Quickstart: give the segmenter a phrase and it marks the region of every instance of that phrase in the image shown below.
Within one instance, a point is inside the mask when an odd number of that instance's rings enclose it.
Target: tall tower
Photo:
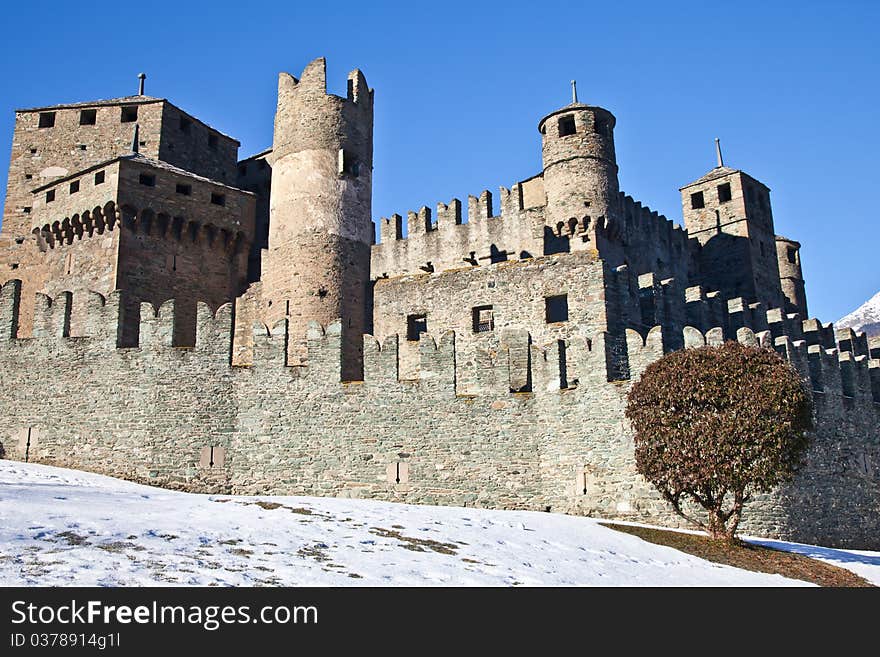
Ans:
[[[610,112],[602,108],[580,103],[576,101],[545,116],[540,122],[538,128],[542,136],[543,179],[547,200],[547,223],[550,228],[565,227],[570,234],[582,233],[591,239],[572,241],[572,248],[599,248],[595,241],[597,226],[601,224],[619,226],[620,210],[619,187],[613,133],[616,121]]]
[[[742,171],[724,166],[719,151],[717,166],[705,175],[680,189],[684,221],[689,234],[700,243],[700,273],[705,285],[710,289],[719,291],[728,298],[742,297],[751,302],[760,301],[770,308],[784,307],[784,299],[780,284],[780,273],[769,188]]]
[[[362,335],[365,327],[371,246],[374,234],[371,216],[373,128],[373,93],[359,69],[349,74],[347,98],[326,93],[326,59],[320,58],[308,64],[299,80],[286,73],[280,73],[274,130],[268,249],[264,256],[262,280],[265,319],[270,323],[287,315],[290,321],[290,336],[304,336],[309,320],[316,320],[324,324],[342,318],[343,379],[359,378],[362,368]]]
[[[809,317],[808,313],[804,279],[802,273],[800,250],[801,245],[797,241],[776,235],[775,240],[780,280],[783,294],[785,298],[785,306],[784,310],[788,313],[799,313],[803,318]]]

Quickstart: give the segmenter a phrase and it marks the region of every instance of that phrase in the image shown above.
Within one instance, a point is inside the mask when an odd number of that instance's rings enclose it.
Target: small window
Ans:
[[[30,206],[27,206],[22,208],[22,212],[25,214],[30,214],[32,209]],[[17,241],[19,240],[15,240],[18,242],[16,243],[21,243]]]
[[[216,134],[211,133],[208,137],[208,145],[210,149],[217,149],[218,143],[218,138]]]
[[[560,117],[558,123],[559,136],[563,137],[575,134],[576,132],[576,127],[574,115],[565,115],[567,116]]]
[[[564,322],[568,321],[568,309],[567,294],[545,297],[545,313],[546,323],[551,323]]]
[[[29,150],[30,154],[36,154],[37,152],[37,148],[33,147],[32,146]]]
[[[211,203],[215,205],[225,206],[225,195],[217,193],[211,193]]]
[[[189,118],[181,116],[179,123],[179,128],[181,132],[185,134],[190,134],[192,122]]]
[[[24,178],[27,180],[31,180],[33,177],[33,175],[31,174],[25,174]]]
[[[94,180],[94,184],[97,185],[101,184],[105,182],[105,173],[103,170],[95,173]]]
[[[793,264],[797,264],[797,252],[795,248],[791,247],[787,247],[787,260]]]
[[[359,176],[359,163],[354,155],[350,152],[341,149],[340,156],[339,169],[340,173],[349,175],[355,177]]]
[[[55,191],[54,189],[52,190],[48,190],[46,193],[45,198],[47,203],[52,202],[55,200]]]
[[[698,192],[691,194],[691,205],[692,209],[700,209],[705,207],[704,198],[703,192]]]
[[[97,111],[94,109],[84,109],[86,110],[81,110],[80,114],[79,125],[95,125],[96,121]]]
[[[85,144],[79,144],[78,147],[79,150],[83,151],[87,150],[87,145]]]
[[[487,305],[485,306],[478,306],[473,308],[472,313],[473,331],[476,333],[493,332],[494,328],[493,305]]]
[[[69,186],[69,193],[72,194],[78,193],[80,190],[80,183],[77,179],[76,181],[72,181]]]
[[[128,123],[137,121],[138,117],[138,106],[127,106],[122,108],[121,113],[121,123]]]
[[[55,112],[43,112],[39,114],[39,128],[50,128],[54,127],[55,123]]]
[[[238,174],[241,176],[245,176],[247,173],[247,164],[240,164],[238,168]]]
[[[139,184],[150,187],[154,187],[156,181],[155,176],[151,174],[141,173],[139,176]]]
[[[407,341],[418,341],[421,333],[428,333],[427,322],[427,318],[426,314],[415,314],[407,316]]]
[[[191,185],[185,184],[176,184],[176,193],[187,196],[190,196],[192,190]]]
[[[729,183],[727,183],[717,186],[717,190],[719,203],[724,203],[729,202],[732,198],[731,187]]]

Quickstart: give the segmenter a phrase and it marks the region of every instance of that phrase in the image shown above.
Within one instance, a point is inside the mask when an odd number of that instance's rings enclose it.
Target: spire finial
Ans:
[[[720,145],[720,139],[715,137],[715,143],[717,163],[717,167],[722,167],[724,166],[721,148]]]
[[[139,129],[138,122],[134,124],[133,136],[131,146],[131,152],[135,154],[139,154]]]
[[[137,75],[139,82],[139,87],[138,96],[144,96],[144,90],[146,74],[142,72]]]
[[[578,101],[577,95],[576,80],[571,80],[570,82],[572,90],[572,103],[577,103]]]

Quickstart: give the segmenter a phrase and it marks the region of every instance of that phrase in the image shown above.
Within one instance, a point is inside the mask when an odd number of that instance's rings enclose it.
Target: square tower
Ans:
[[[784,303],[781,288],[773,219],[768,187],[742,171],[719,165],[699,179],[681,188],[683,215],[688,234],[699,242],[699,274],[707,288],[721,292],[727,298],[743,297],[749,302],[762,302],[768,308],[782,307]]]

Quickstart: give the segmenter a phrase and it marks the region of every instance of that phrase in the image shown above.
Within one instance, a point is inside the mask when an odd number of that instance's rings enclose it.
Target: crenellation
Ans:
[[[737,340],[779,352],[814,390],[815,439],[806,468],[792,484],[750,502],[743,531],[797,541],[877,549],[880,520],[865,514],[880,498],[851,461],[880,462],[880,341],[807,318],[798,242],[775,236],[768,187],[740,171],[719,166],[681,190],[685,228],[619,190],[612,113],[576,102],[548,114],[540,122],[541,171],[498,191],[468,197],[466,220],[459,199],[379,219],[377,244],[372,209],[374,94],[359,69],[349,73],[345,97],[327,93],[326,62],[319,57],[298,78],[280,73],[272,147],[235,164],[238,143],[159,99],[132,97],[94,104],[98,125],[78,127],[78,106],[58,106],[55,129],[37,127],[35,109],[18,113],[0,247],[0,379],[0,446],[7,456],[93,470],[156,485],[210,493],[357,496],[405,502],[555,511],[673,525],[681,522],[635,469],[631,428],[624,417],[628,392],[647,367],[668,352]],[[70,395],[70,382],[101,395]]]

